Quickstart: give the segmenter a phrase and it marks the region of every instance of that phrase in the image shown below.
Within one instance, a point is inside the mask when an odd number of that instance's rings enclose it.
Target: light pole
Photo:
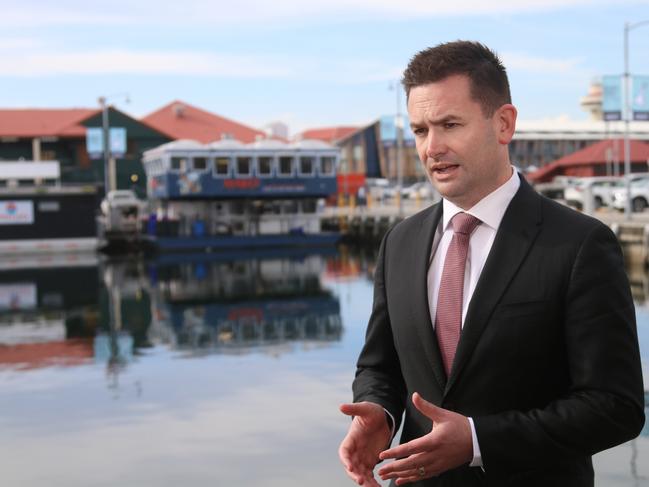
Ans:
[[[125,98],[126,103],[130,103],[130,99],[128,93],[120,93],[107,96],[101,96],[97,99],[102,111],[102,130],[103,148],[104,170],[104,196],[106,196],[111,189],[116,189],[111,187],[110,175],[114,166],[114,162],[111,157],[109,142],[109,118],[107,100],[110,98],[121,97]]]
[[[400,84],[397,80],[394,84],[390,84],[390,90],[394,87],[396,94],[395,135],[395,160],[397,172],[397,179],[396,198],[398,202],[398,214],[401,218],[403,214],[402,193],[403,179],[403,134],[404,126],[401,110],[401,88]]]
[[[397,210],[400,218],[403,214],[402,190],[403,182],[403,120],[401,112],[401,86],[397,83],[395,88],[396,92],[396,116],[395,120],[396,136],[396,151],[397,173],[397,192],[399,205]]]
[[[649,25],[649,19],[637,22],[625,22],[624,29],[624,114],[625,129],[624,136],[624,162],[626,182],[626,189],[627,199],[625,209],[625,216],[626,220],[630,220],[631,216],[631,199],[630,176],[631,172],[630,149],[630,134],[629,136],[631,114],[630,97],[629,47],[629,32],[634,29],[643,25]]]

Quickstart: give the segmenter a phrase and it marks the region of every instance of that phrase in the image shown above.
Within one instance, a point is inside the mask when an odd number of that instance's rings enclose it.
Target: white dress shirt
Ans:
[[[453,235],[453,230],[450,220],[458,213],[464,211],[479,219],[482,223],[476,227],[471,236],[465,269],[462,311],[462,326],[463,326],[470,301],[481,273],[490,251],[502,219],[509,204],[519,188],[520,182],[517,171],[513,168],[511,177],[501,186],[481,200],[471,208],[465,211],[446,199],[443,200],[443,214],[434,237],[431,253],[431,262],[427,276],[427,284],[430,316],[434,328],[436,309],[445,257]],[[468,418],[471,427],[473,446],[473,459],[470,466],[482,466],[482,459],[474,424],[472,418]]]

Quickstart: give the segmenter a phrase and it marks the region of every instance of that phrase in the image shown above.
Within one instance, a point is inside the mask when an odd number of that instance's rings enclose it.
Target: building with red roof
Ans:
[[[624,139],[611,139],[597,142],[585,148],[563,157],[527,175],[528,180],[536,183],[549,182],[557,176],[589,177],[610,175],[615,173],[624,175]],[[647,172],[649,168],[649,143],[637,140],[630,140],[630,149],[631,172]],[[617,165],[617,171],[613,168]]]
[[[314,140],[320,140],[332,144],[336,144],[339,140],[344,139],[360,129],[359,127],[343,126],[338,126],[334,127],[326,127],[309,129],[297,135],[294,139],[303,140],[309,139]]]
[[[99,113],[100,109],[76,108],[70,109],[0,109],[0,137],[5,140],[9,138],[32,138],[53,137],[85,137],[86,127],[82,125],[82,122]]]
[[[265,132],[201,109],[179,100],[175,100],[141,119],[142,121],[171,138],[176,140],[183,139],[195,140],[201,143],[207,143],[224,139],[234,139],[246,143],[250,143],[261,138],[266,138]]]
[[[91,159],[86,146],[86,133],[88,128],[102,128],[102,111],[98,108],[73,108],[71,109],[0,109],[0,160],[57,160],[60,164],[62,181],[69,183],[91,183],[103,186],[104,178],[104,159]],[[117,187],[121,189],[136,189],[144,195],[146,185],[145,176],[141,162],[141,156],[144,151],[170,141],[170,137],[143,122],[137,120],[113,107],[108,108],[109,127],[125,127],[127,134],[127,150],[123,157],[116,159]]]

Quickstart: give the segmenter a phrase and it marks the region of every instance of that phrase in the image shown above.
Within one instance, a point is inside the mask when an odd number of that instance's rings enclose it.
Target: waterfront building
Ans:
[[[529,121],[522,120],[517,122],[516,132],[509,148],[511,161],[523,172],[532,172],[580,150],[602,141],[621,139],[624,134],[624,122],[606,122],[599,120],[576,121],[561,118],[553,120]],[[397,132],[395,128],[394,116],[383,116],[368,125],[351,132],[333,141],[341,150],[341,158],[338,170],[340,181],[350,181],[347,185],[339,184],[339,191],[349,194],[355,193],[362,178],[386,178],[394,182],[398,179],[397,156]],[[425,176],[415,148],[413,135],[404,116],[404,123],[402,153],[404,184],[424,180]],[[630,122],[630,138],[642,142],[649,142],[649,124],[641,122]],[[623,161],[623,148],[611,154],[613,164],[615,160]],[[304,133],[318,133],[316,129]]]
[[[92,160],[86,146],[86,132],[88,128],[102,128],[102,113],[100,109],[76,108],[74,109],[0,109],[0,161],[29,161],[54,160],[60,162],[60,183],[88,183],[100,186],[104,185],[104,162],[102,157]],[[169,136],[143,122],[137,120],[113,107],[108,107],[109,123],[111,127],[121,127],[126,129],[126,153],[116,160],[116,177],[117,189],[133,189],[143,195],[146,187],[145,175],[140,161],[144,151],[171,140]]]
[[[511,160],[522,170],[532,172],[569,155],[599,142],[624,138],[624,122],[608,122],[597,120],[578,121],[562,119],[537,121],[517,121],[516,133],[509,147]],[[630,122],[630,138],[639,141],[649,142],[649,124],[645,122]],[[611,154],[612,160],[624,160],[623,145]]]
[[[596,142],[580,150],[563,157],[527,175],[527,179],[532,182],[539,183],[551,182],[557,176],[583,177],[604,176],[616,176],[624,174],[624,142],[621,138]],[[631,139],[630,146],[631,173],[645,173],[649,171],[649,143]]]

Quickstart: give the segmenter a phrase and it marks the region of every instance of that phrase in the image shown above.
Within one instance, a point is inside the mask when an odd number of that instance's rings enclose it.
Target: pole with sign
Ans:
[[[631,115],[630,96],[630,81],[629,58],[629,33],[632,29],[649,24],[649,20],[632,23],[626,22],[624,26],[624,80],[625,78],[624,89],[625,98],[624,109],[625,113],[624,120],[625,124],[624,145],[624,159],[626,179],[626,189],[627,199],[625,209],[625,218],[630,221],[631,215],[631,192],[629,175],[631,171],[630,156],[630,148],[629,127]]]

